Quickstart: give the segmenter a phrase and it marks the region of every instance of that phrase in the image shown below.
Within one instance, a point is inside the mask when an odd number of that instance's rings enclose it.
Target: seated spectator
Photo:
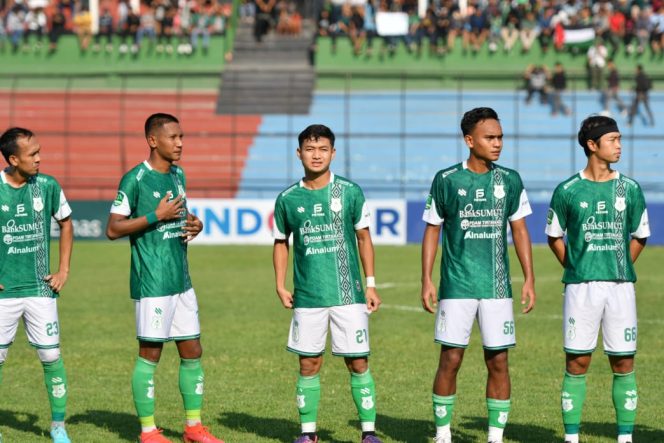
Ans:
[[[540,11],[537,18],[537,25],[539,32],[537,39],[538,39],[542,54],[546,54],[551,46],[553,45],[554,27],[554,22],[555,10],[552,6],[543,7]]]
[[[478,6],[474,6],[472,14],[469,15],[466,36],[466,40],[473,54],[477,54],[483,46],[489,31],[489,23],[487,18],[483,9]]]
[[[105,6],[102,10],[98,20],[98,31],[95,37],[95,43],[93,46],[93,51],[97,53],[101,51],[101,42],[102,38],[106,38],[105,51],[112,54],[113,50],[112,38],[113,36],[113,17],[110,12],[109,8]]]
[[[301,29],[301,17],[297,11],[295,4],[291,1],[289,2],[282,0],[278,4],[278,17],[276,30],[279,34],[290,35],[296,35],[300,33]]]
[[[348,33],[353,49],[353,53],[356,57],[360,55],[363,43],[366,35],[364,29],[364,7],[356,6],[351,7],[351,15],[348,26]]]
[[[638,5],[634,5],[632,11],[635,18],[635,33],[637,40],[636,54],[640,56],[646,51],[650,37],[650,13],[649,8],[640,9]]]
[[[503,40],[503,46],[504,52],[509,54],[517,41],[519,36],[520,24],[521,21],[516,9],[510,8],[505,17],[502,29],[501,30],[501,36]]]
[[[78,40],[80,53],[85,54],[92,38],[92,17],[87,7],[81,6],[79,10],[75,14],[73,21],[74,27],[74,32],[76,33]]]
[[[241,0],[240,3],[239,12],[240,22],[247,24],[251,24],[254,22],[254,18],[256,13],[256,7],[255,3],[251,0]]]
[[[209,50],[210,36],[213,23],[213,18],[210,10],[200,7],[192,8],[191,13],[191,20],[192,24],[191,31],[191,41],[192,49],[195,53],[201,44],[202,48],[203,54],[207,55]]]
[[[159,31],[156,49],[158,53],[166,52],[168,54],[173,54],[172,38],[174,31],[174,20],[176,13],[176,9],[168,4],[168,0],[164,0],[163,4],[163,15],[159,21],[158,19]]]
[[[120,54],[127,54],[130,49],[132,54],[137,55],[139,51],[138,38],[138,32],[140,24],[140,18],[133,9],[129,6],[124,28],[121,35],[121,42],[119,49]],[[131,40],[131,47],[128,46],[127,41],[129,37]]]
[[[663,52],[664,42],[664,5],[660,5],[650,16],[650,27],[651,31],[650,36],[651,54],[651,58],[656,58],[662,59],[664,51]]]
[[[262,42],[263,37],[267,34],[269,30],[274,24],[276,17],[276,4],[277,0],[255,0],[256,12],[254,23],[254,36],[257,43]]]
[[[24,37],[24,49],[29,49],[30,39],[33,35],[36,36],[36,41],[34,45],[34,50],[37,51],[41,50],[43,37],[47,26],[47,18],[42,7],[38,7],[29,11],[26,16],[26,27]]]
[[[156,27],[155,6],[149,6],[143,13],[140,17],[140,23],[138,31],[137,40],[137,45],[142,48],[143,44],[143,40],[147,37],[150,44],[149,49],[151,52],[155,45],[156,41]]]
[[[536,21],[534,13],[532,11],[528,10],[525,14],[524,18],[520,21],[521,28],[519,32],[519,36],[521,44],[521,50],[523,54],[529,53],[532,46],[538,35],[537,21]]]
[[[51,24],[49,34],[49,55],[53,55],[57,50],[58,45],[60,37],[65,31],[66,18],[61,9],[56,9],[51,18]]]
[[[7,14],[6,17],[6,28],[12,48],[12,52],[15,53],[18,51],[23,36],[25,24],[25,12],[20,4],[14,4]]]

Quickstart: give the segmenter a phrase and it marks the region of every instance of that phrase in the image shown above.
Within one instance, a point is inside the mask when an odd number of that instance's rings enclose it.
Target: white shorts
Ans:
[[[57,299],[48,297],[24,297],[20,298],[6,298],[0,299],[0,348],[8,348],[14,341],[20,318],[22,317],[29,343],[35,348],[46,349],[58,348],[60,331],[57,308]]]
[[[516,345],[512,298],[504,298],[502,299],[443,299],[439,301],[435,325],[435,342],[446,346],[464,348],[468,346],[474,320],[477,319],[482,338],[483,348],[489,350],[499,350],[513,347]]]
[[[135,301],[135,307],[137,338],[142,341],[159,342],[174,340],[179,341],[200,338],[200,327],[198,315],[198,306],[195,293],[193,288],[183,293],[160,297],[148,297]]]
[[[350,305],[320,308],[294,308],[290,329],[287,348],[290,351],[303,356],[316,356],[324,354],[328,329],[328,324],[331,332],[332,354],[347,357],[361,357],[368,356],[370,352],[368,326],[369,313],[366,304],[354,304]]]
[[[606,354],[613,355],[632,355],[636,353],[637,323],[636,304],[634,286],[632,282],[620,282],[595,281],[577,284],[569,284],[565,286],[563,313],[563,331],[565,352],[575,354],[584,354],[593,352],[596,347],[599,329],[601,324],[604,348]]]

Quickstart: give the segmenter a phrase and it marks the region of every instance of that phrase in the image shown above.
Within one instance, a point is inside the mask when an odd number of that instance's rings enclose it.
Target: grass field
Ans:
[[[191,270],[201,310],[206,381],[204,421],[228,442],[290,442],[299,431],[294,395],[297,359],[284,349],[290,313],[281,308],[273,289],[270,247],[208,247],[198,246],[190,249]],[[128,243],[77,243],[70,280],[59,302],[63,352],[70,383],[68,415],[68,430],[74,442],[134,442],[139,429],[131,398],[130,377],[137,349],[132,304],[127,296],[129,249]],[[372,317],[372,371],[377,384],[379,435],[387,442],[426,442],[434,432],[431,410],[431,386],[439,349],[432,341],[433,317],[421,311],[419,301],[419,246],[377,248],[377,277],[384,307]],[[561,342],[561,271],[546,247],[537,246],[534,251],[539,301],[533,314],[516,314],[518,347],[510,352],[513,389],[513,406],[505,442],[545,443],[561,441],[562,433],[559,406],[559,392],[563,369]],[[648,247],[636,266],[641,278],[637,285],[640,327],[638,364],[639,402],[635,443],[664,442],[661,423],[664,400],[661,394],[662,336],[661,298],[664,279],[661,269],[664,248]],[[50,419],[41,368],[33,348],[28,347],[22,326],[4,366],[0,398],[0,429],[6,442],[46,442]],[[319,434],[323,442],[358,442],[358,424],[349,391],[348,376],[341,359],[329,357],[322,371],[322,397],[319,416]],[[476,331],[460,374],[453,430],[456,443],[485,441],[484,367]],[[614,414],[611,402],[611,373],[600,349],[588,376],[588,392],[582,430],[582,442],[614,442]],[[156,374],[156,419],[169,437],[178,442],[183,420],[182,404],[177,387],[177,356],[173,345],[168,345]],[[515,291],[520,290],[521,275],[517,264],[514,274]]]

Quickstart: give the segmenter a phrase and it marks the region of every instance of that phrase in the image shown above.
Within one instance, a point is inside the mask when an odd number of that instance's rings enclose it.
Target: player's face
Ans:
[[[612,132],[603,135],[598,141],[599,143],[595,145],[596,149],[594,151],[595,155],[601,160],[610,163],[615,163],[620,160],[621,152],[621,134],[618,132]]]
[[[313,139],[305,140],[302,145],[297,151],[298,156],[302,162],[306,173],[313,174],[322,174],[328,171],[332,160],[334,159],[336,151],[328,138],[321,137],[316,140]]]
[[[171,122],[164,125],[148,137],[148,141],[151,147],[155,149],[158,155],[165,160],[169,162],[175,162],[181,160],[183,145],[183,133],[179,124],[174,122]]]
[[[41,148],[35,136],[31,137],[20,137],[17,141],[18,148],[16,154],[9,157],[9,162],[19,173],[25,177],[30,177],[38,174],[40,163],[40,150]]]
[[[478,122],[470,133],[464,137],[466,143],[471,151],[471,155],[481,160],[490,161],[497,161],[500,155],[503,145],[503,133],[499,121],[492,119],[488,119]]]

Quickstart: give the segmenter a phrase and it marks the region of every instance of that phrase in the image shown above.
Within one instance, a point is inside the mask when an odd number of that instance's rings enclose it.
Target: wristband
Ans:
[[[158,221],[158,219],[155,211],[149,213],[145,216],[147,221],[150,226]]]
[[[366,279],[366,287],[369,288],[374,288],[376,287],[375,278],[374,276],[367,276]]]

